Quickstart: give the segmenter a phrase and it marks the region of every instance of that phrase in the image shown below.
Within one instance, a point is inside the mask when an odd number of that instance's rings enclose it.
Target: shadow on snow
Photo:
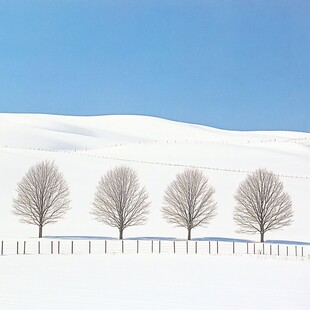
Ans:
[[[47,239],[72,240],[118,240],[118,238],[111,237],[105,236],[45,236],[42,238]],[[190,241],[212,241],[227,242],[248,243],[252,243],[256,241],[245,239],[232,238],[216,237],[201,237],[199,238],[194,238]],[[186,239],[170,237],[144,236],[146,237],[134,237],[124,238],[124,240],[138,240],[145,241],[143,240],[165,241],[186,241]],[[296,241],[284,240],[266,240],[265,243],[274,244],[300,245],[310,245],[309,242]]]

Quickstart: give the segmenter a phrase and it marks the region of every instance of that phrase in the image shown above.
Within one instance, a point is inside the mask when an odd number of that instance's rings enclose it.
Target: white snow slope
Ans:
[[[200,167],[209,176],[210,182],[216,189],[215,198],[218,204],[218,214],[208,227],[194,229],[193,238],[204,237],[251,238],[258,241],[258,236],[239,235],[235,233],[236,227],[233,221],[234,194],[239,183],[246,177],[247,173],[259,168],[267,168],[280,175],[286,190],[292,197],[294,205],[294,222],[290,227],[267,234],[266,239],[281,240],[310,241],[310,226],[308,225],[310,217],[310,134],[297,132],[242,132],[221,130],[203,126],[176,122],[145,116],[106,116],[84,117],[20,114],[0,114],[0,237],[24,238],[37,236],[37,227],[20,223],[12,213],[12,199],[15,195],[16,185],[30,166],[45,159],[54,160],[67,179],[71,190],[71,209],[64,219],[53,225],[46,226],[43,233],[46,236],[104,236],[117,237],[117,231],[93,220],[89,213],[95,190],[101,176],[116,165],[128,165],[138,172],[141,182],[148,190],[152,202],[148,225],[130,228],[125,231],[125,237],[147,237],[151,236],[185,238],[187,233],[184,229],[172,227],[162,219],[160,210],[165,189],[178,172],[182,172],[188,166]]]
[[[258,236],[237,235],[233,220],[234,194],[239,183],[246,177],[247,173],[259,168],[267,168],[280,175],[286,190],[292,196],[295,212],[293,225],[285,229],[268,234],[266,239],[310,242],[310,228],[308,224],[310,216],[310,134],[293,132],[235,132],[141,116],[114,116],[84,117],[14,114],[0,114],[0,240],[16,245],[16,240],[27,240],[35,243],[38,231],[35,226],[21,224],[11,211],[16,185],[30,166],[45,159],[54,160],[67,179],[71,190],[71,209],[63,220],[44,228],[44,235],[71,238],[117,237],[117,231],[93,220],[89,212],[99,178],[111,168],[125,164],[137,170],[142,184],[148,189],[152,203],[148,224],[140,227],[133,227],[125,231],[125,237],[165,237],[186,238],[185,229],[171,227],[162,219],[160,210],[165,189],[175,176],[189,166],[199,167],[209,176],[210,182],[216,189],[215,199],[218,203],[218,214],[208,227],[194,229],[193,238],[203,237],[244,238],[258,240]],[[0,309],[209,309],[310,309],[309,290],[310,286],[309,267],[310,257],[301,258],[261,255],[152,254],[93,254],[8,255],[0,256]]]

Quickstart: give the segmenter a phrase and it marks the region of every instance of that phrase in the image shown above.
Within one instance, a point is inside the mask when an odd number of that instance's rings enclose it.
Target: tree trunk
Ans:
[[[264,242],[264,232],[261,232],[260,235],[261,239],[260,237],[260,242]]]
[[[39,225],[39,238],[43,238],[42,237],[43,226],[41,225]]]
[[[186,239],[191,240],[191,228],[188,228],[188,238]]]
[[[119,229],[119,239],[122,240],[123,238],[123,229]]]

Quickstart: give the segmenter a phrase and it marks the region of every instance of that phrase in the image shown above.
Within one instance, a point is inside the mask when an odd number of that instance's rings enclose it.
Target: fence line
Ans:
[[[10,147],[6,146],[1,148],[7,148],[30,151],[52,152],[57,153],[68,153],[86,157],[96,158],[108,160],[112,160],[126,162],[155,165],[175,167],[190,168],[215,171],[224,172],[240,173],[245,174],[253,173],[253,171],[240,169],[225,168],[221,168],[208,166],[194,165],[177,163],[159,162],[143,160],[139,160],[109,156],[102,155],[96,154],[90,154],[84,153],[80,151],[74,150],[67,151],[55,150],[47,150],[39,148],[37,149],[31,148],[33,149],[22,148]],[[284,178],[297,179],[310,180],[310,176],[301,176],[293,175],[279,174],[275,174],[278,176]]]
[[[216,139],[212,138],[202,139],[192,139],[189,138],[185,139],[147,139],[147,140],[128,143],[129,142],[105,144],[100,146],[92,147],[90,146],[77,148],[67,149],[70,151],[89,151],[99,149],[97,148],[103,149],[125,147],[135,145],[155,145],[178,144],[204,144],[208,143],[225,144],[231,144],[231,139]],[[236,143],[241,144],[261,144],[272,143],[294,143],[307,146],[310,145],[310,137],[292,138],[284,137],[286,136],[281,137],[267,138],[269,139],[258,138],[250,139],[246,137],[242,137],[238,136],[236,139]],[[5,145],[0,146],[2,148],[17,148],[7,144],[3,144]],[[36,148],[29,147],[28,149],[36,150]],[[51,150],[44,149],[52,152],[56,150],[49,149]]]
[[[56,255],[65,254],[69,255],[80,254],[142,254],[192,254],[221,255],[239,255],[246,254],[279,256],[296,257],[306,257],[310,258],[310,245],[294,245],[267,243],[241,242],[231,241],[208,241],[194,240],[190,241],[178,240],[71,240],[30,239],[26,240],[17,240],[19,241],[9,240],[1,241],[1,256],[14,255]]]

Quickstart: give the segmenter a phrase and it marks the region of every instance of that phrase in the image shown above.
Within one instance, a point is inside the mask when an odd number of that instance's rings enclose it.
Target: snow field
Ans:
[[[265,256],[233,256],[173,255],[116,255],[30,256],[1,257],[0,272],[1,276],[0,289],[0,301],[1,309],[247,309],[309,309],[310,305],[309,286],[310,288],[309,259],[287,259]]]
[[[146,186],[152,203],[148,223],[144,226],[125,229],[125,237],[154,237],[186,238],[186,230],[174,227],[164,221],[160,211],[165,190],[177,173],[182,172],[187,166],[207,167],[203,170],[216,190],[215,199],[218,204],[217,215],[208,227],[193,229],[193,238],[206,237],[222,237],[258,240],[256,236],[235,234],[236,226],[233,221],[234,195],[239,184],[248,174],[241,171],[253,171],[259,168],[267,168],[281,175],[301,178],[281,177],[287,192],[293,197],[294,221],[292,226],[266,235],[266,239],[288,240],[309,242],[310,230],[308,223],[310,212],[308,205],[310,198],[310,150],[309,146],[310,134],[293,132],[238,132],[221,130],[203,126],[181,123],[151,117],[133,116],[71,117],[67,116],[18,114],[0,114],[0,206],[0,237],[5,238],[37,237],[37,227],[20,223],[12,213],[12,200],[15,195],[16,185],[31,165],[46,159],[53,160],[63,173],[69,184],[71,193],[71,209],[66,215],[64,219],[53,225],[46,226],[43,232],[44,236],[94,236],[117,237],[116,230],[95,221],[89,213],[98,181],[107,170],[119,165],[128,165],[137,171],[141,184]]]
[[[19,114],[0,114],[0,241],[4,241],[4,255],[0,257],[0,309],[197,309],[310,309],[310,299],[309,246],[280,244],[280,256],[277,255],[278,244],[256,244],[257,255],[241,255],[246,252],[246,243],[235,242],[235,255],[230,254],[233,250],[231,242],[219,242],[219,255],[209,255],[209,242],[204,240],[232,238],[258,240],[258,236],[235,234],[236,227],[233,221],[234,194],[239,184],[246,176],[246,172],[262,168],[270,169],[281,176],[285,189],[293,198],[294,222],[292,226],[266,235],[266,239],[310,242],[310,207],[310,134],[294,132],[235,132],[141,116],[70,117],[66,116]],[[125,238],[139,239],[139,255],[135,254],[137,250],[137,240],[124,240],[124,255],[121,241],[111,240],[118,235],[115,229],[94,221],[89,211],[99,179],[109,169],[122,164],[128,165],[137,171],[142,185],[146,186],[152,203],[148,222],[146,226],[128,228],[124,233]],[[53,160],[67,179],[71,193],[71,210],[58,223],[44,227],[43,236],[51,236],[40,240],[40,255],[35,254],[38,250],[37,227],[20,223],[12,213],[12,200],[15,195],[16,185],[30,166],[46,159]],[[188,243],[188,256],[185,242],[186,230],[170,226],[162,218],[160,210],[165,189],[175,176],[187,166],[201,167],[216,190],[215,199],[218,204],[217,215],[210,225],[193,230],[193,238],[203,239],[197,242],[198,250],[196,255],[195,240]],[[210,241],[211,254],[217,252],[217,242]],[[151,255],[151,238],[157,239]],[[173,238],[179,239],[175,242],[177,254],[173,254]],[[254,253],[254,243],[249,243],[249,253]],[[304,250],[304,257],[300,258],[302,246]],[[88,255],[90,240],[92,254]],[[105,256],[105,242],[109,253]],[[24,240],[27,245],[23,256]],[[62,255],[58,256],[58,243]],[[161,238],[161,255],[158,247]],[[72,256],[72,239],[74,244]]]

